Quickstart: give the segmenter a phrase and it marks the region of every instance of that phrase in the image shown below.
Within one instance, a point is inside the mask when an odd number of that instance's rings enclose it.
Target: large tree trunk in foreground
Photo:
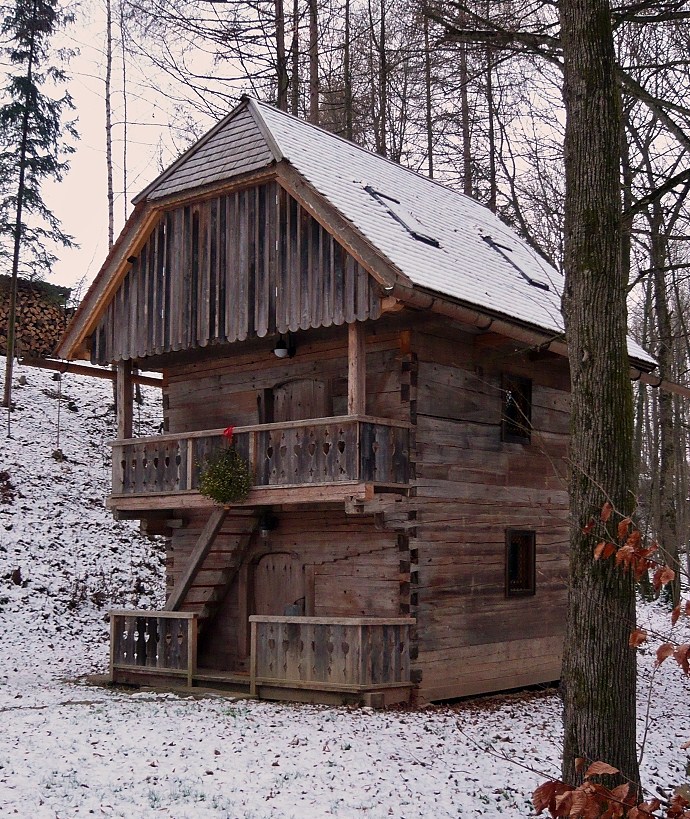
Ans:
[[[563,669],[565,730],[563,772],[564,782],[577,782],[575,759],[603,760],[620,769],[624,778],[640,785],[635,740],[635,655],[627,641],[635,621],[635,600],[632,578],[615,567],[612,560],[593,561],[593,549],[602,533],[598,515],[606,499],[624,516],[634,508],[633,409],[626,345],[626,286],[619,262],[621,223],[619,168],[620,117],[609,3],[605,0],[569,0],[560,4],[560,11],[564,65],[564,98],[567,115],[565,143],[566,182],[564,307],[572,385],[570,589],[566,646]],[[598,521],[591,532],[584,534],[589,520]]]

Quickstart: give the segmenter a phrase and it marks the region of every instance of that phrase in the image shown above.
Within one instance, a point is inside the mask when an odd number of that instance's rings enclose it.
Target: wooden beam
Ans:
[[[132,369],[131,361],[118,362],[117,369],[116,387],[117,403],[117,433],[119,439],[131,439],[133,428],[133,392]]]
[[[21,358],[20,365],[57,371],[61,373],[70,373],[114,381],[117,375],[110,369],[101,368],[53,359],[31,358]],[[137,375],[132,375],[132,383],[144,386],[163,387],[163,379],[159,378]]]
[[[301,504],[341,504],[358,500],[366,501],[374,498],[375,490],[400,492],[404,485],[362,483],[357,481],[343,481],[329,484],[253,487],[245,501],[232,505],[233,514],[254,514],[254,507],[267,506],[283,506]],[[146,517],[153,510],[159,508],[170,510],[208,509],[210,500],[195,490],[135,495],[131,494],[111,494],[106,503],[109,509],[121,512],[141,511],[141,517]]]
[[[176,611],[183,601],[194,579],[210,549],[228,514],[227,508],[214,508],[206,524],[199,537],[190,557],[189,562],[174,587],[165,605],[164,610],[169,611]]]
[[[356,322],[348,325],[348,415],[364,415],[366,408],[366,357],[364,328],[361,323]]]

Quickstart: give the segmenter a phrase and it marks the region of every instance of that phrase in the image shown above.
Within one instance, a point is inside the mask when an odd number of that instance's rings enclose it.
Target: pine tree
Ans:
[[[73,107],[69,93],[51,96],[65,84],[65,71],[56,64],[56,56],[64,61],[69,55],[63,52],[56,55],[51,50],[51,37],[72,20],[59,9],[56,0],[16,0],[2,8],[1,30],[5,44],[2,56],[9,65],[0,110],[0,256],[11,260],[11,284],[7,341],[7,357],[3,401],[8,410],[8,436],[10,432],[11,394],[15,337],[17,282],[20,270],[31,278],[39,278],[48,271],[55,258],[51,248],[56,245],[73,246],[73,239],[62,231],[59,221],[45,204],[41,194],[41,183],[47,179],[61,180],[68,167],[64,157],[75,149],[65,142],[65,136],[76,138],[75,124],[63,122],[63,115]]]

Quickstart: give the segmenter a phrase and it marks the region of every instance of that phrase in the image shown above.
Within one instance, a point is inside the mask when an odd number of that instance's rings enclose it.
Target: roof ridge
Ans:
[[[438,187],[445,191],[449,191],[463,198],[480,205],[482,204],[475,198],[445,183],[427,176],[386,156],[375,153],[363,146],[342,136],[281,109],[269,102],[244,94],[241,100],[248,100],[258,107],[268,109],[300,124],[308,127],[354,148],[368,156],[372,156],[414,176]],[[282,148],[277,144],[285,159],[290,161],[290,157],[283,154]]]

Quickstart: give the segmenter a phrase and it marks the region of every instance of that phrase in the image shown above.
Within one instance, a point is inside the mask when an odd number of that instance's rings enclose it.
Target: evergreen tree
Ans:
[[[45,204],[41,194],[41,183],[47,179],[61,180],[68,167],[64,157],[74,149],[64,142],[65,135],[76,137],[75,124],[63,122],[63,114],[73,106],[68,92],[53,96],[66,82],[65,72],[58,64],[70,56],[64,52],[52,53],[51,37],[72,19],[58,8],[57,0],[17,0],[1,8],[1,31],[4,43],[2,55],[8,66],[0,109],[0,256],[11,261],[11,285],[7,340],[7,353],[3,405],[8,407],[8,436],[10,432],[11,393],[15,336],[17,281],[20,270],[31,278],[39,278],[48,270],[55,259],[52,249],[55,245],[72,246],[72,238],[63,232],[59,221]]]

